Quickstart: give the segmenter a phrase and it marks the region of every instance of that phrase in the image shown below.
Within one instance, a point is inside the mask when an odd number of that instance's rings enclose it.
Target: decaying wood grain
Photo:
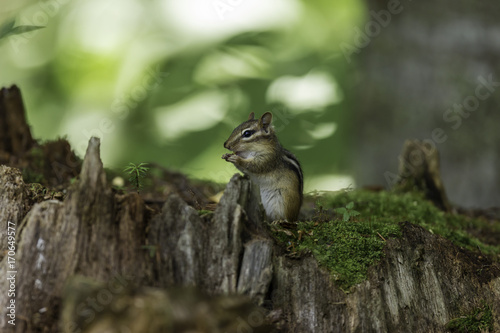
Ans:
[[[251,240],[251,235],[258,230],[263,230],[257,223],[263,223],[256,220],[251,225],[247,216],[257,216],[263,212],[257,205],[257,210],[248,215],[243,207],[251,208],[255,199],[251,199],[251,195],[242,195],[251,189],[249,181],[239,176],[234,176],[228,185],[216,210],[211,218],[204,219],[199,216],[196,210],[189,206],[175,194],[171,195],[163,207],[162,213],[154,218],[151,224],[149,244],[158,248],[159,259],[155,265],[158,277],[158,286],[165,286],[176,284],[187,286],[197,286],[208,294],[235,293],[239,283],[243,292],[253,296],[265,294],[270,282],[268,277],[271,270],[269,241],[260,242],[261,249],[250,243],[245,246],[245,239]],[[262,252],[262,257],[253,258],[248,252]],[[242,257],[245,258],[245,270],[240,269]],[[248,265],[252,265],[252,270],[248,270]],[[250,282],[257,277],[258,282]],[[259,260],[261,265],[256,264]]]
[[[268,239],[256,239],[245,243],[243,257],[241,261],[240,274],[238,281],[237,290],[238,293],[249,295],[257,304],[262,305],[264,302],[267,295],[272,278],[273,268],[272,262],[273,248],[273,242]]]
[[[0,260],[4,257],[7,246],[8,237],[7,237],[9,222],[11,222],[11,227],[17,227],[26,213],[25,196],[25,185],[19,170],[0,165]]]
[[[476,308],[480,307],[483,301],[494,306],[495,328],[500,327],[498,322],[500,306],[500,274],[499,267],[478,253],[475,254],[455,246],[449,241],[437,236],[418,226],[406,222],[402,224],[403,237],[388,240],[384,259],[372,269],[369,280],[357,285],[354,290],[347,298],[351,321],[351,331],[359,331],[363,329],[379,332],[446,332],[445,326],[447,322],[466,313],[470,313]]]
[[[18,230],[16,259],[18,263],[16,279],[16,304],[17,322],[14,327],[2,321],[1,326],[2,331],[23,332],[43,328],[53,332],[56,328],[59,314],[62,289],[67,279],[77,273],[102,281],[107,281],[119,275],[141,282],[146,274],[147,254],[142,248],[141,234],[145,233],[142,212],[144,208],[139,196],[133,194],[116,201],[106,180],[99,156],[99,140],[91,138],[80,178],[69,190],[64,202],[50,200],[34,205],[21,224],[23,227]],[[6,292],[1,292],[0,303],[5,305],[8,300]],[[1,279],[0,290],[5,291],[7,287],[6,279]],[[2,263],[2,269],[6,268],[5,257]],[[6,317],[2,308],[2,318]]]
[[[282,313],[279,324],[286,332],[350,332],[349,318],[346,308],[344,292],[334,285],[333,280],[329,272],[319,266],[315,259],[310,255],[299,259],[280,256],[273,258],[274,273],[272,285],[272,302],[275,309],[280,309]]]
[[[349,293],[345,293],[335,286],[330,275],[311,257],[292,259],[280,256],[274,258],[274,275],[272,287],[272,299],[275,308],[281,308],[283,315],[281,320],[286,332],[447,332],[446,323],[481,306],[483,301],[493,305],[495,328],[500,328],[500,268],[479,254],[474,254],[455,246],[451,242],[407,222],[402,225],[403,233],[402,237],[388,240],[384,258],[371,269],[368,280],[357,285]]]
[[[399,158],[399,169],[398,186],[406,190],[423,192],[428,199],[441,209],[447,211],[451,211],[451,206],[448,200],[442,181],[440,173],[439,153],[436,147],[431,143],[418,140],[407,140],[404,144],[402,152]]]
[[[2,88],[0,91],[0,152],[2,153],[0,156],[0,163],[6,163],[10,160],[11,155],[18,156],[24,154],[35,145],[35,141],[32,137],[30,129],[26,121],[24,108],[21,93],[17,86],[13,86],[9,88]]]

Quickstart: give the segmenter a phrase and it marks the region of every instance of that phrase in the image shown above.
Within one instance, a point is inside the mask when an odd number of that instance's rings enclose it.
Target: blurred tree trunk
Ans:
[[[500,176],[498,165],[500,158],[500,133],[497,128],[500,123],[498,108],[500,104],[500,50],[498,39],[500,28],[500,2],[486,1],[479,2],[467,0],[435,2],[425,1],[389,1],[369,0],[368,5],[367,22],[358,27],[360,32],[350,43],[357,47],[351,58],[359,65],[359,83],[351,93],[357,102],[356,129],[357,144],[354,165],[358,185],[381,184],[389,187],[394,185],[388,175],[397,173],[398,163],[391,158],[397,154],[406,139],[418,139],[434,144],[440,150],[443,180],[451,202],[464,207],[496,207],[500,201]]]

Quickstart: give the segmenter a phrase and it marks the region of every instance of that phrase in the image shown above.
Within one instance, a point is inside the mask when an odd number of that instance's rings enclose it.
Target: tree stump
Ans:
[[[159,212],[151,210],[137,193],[118,193],[110,188],[99,154],[100,139],[91,138],[78,178],[68,188],[64,200],[44,200],[36,204],[30,200],[34,184],[25,185],[20,170],[0,165],[0,217],[2,258],[0,266],[0,294],[0,332],[160,332],[165,331],[186,332],[298,332],[447,332],[446,323],[474,310],[484,302],[490,303],[494,328],[500,327],[500,271],[498,264],[479,253],[473,253],[408,222],[401,222],[402,237],[386,240],[384,257],[369,270],[368,279],[346,292],[336,285],[331,272],[320,266],[310,252],[291,257],[274,239],[267,227],[259,197],[249,180],[239,175],[232,176],[214,213],[202,215],[172,190]],[[427,191],[445,210],[448,204],[440,182],[437,152],[427,153],[426,146],[418,142],[409,142],[401,160],[421,162],[401,166],[401,184]]]
[[[8,297],[9,281],[5,279],[0,280],[0,304],[8,304],[12,298],[15,302],[16,326],[11,325],[5,320],[0,323],[2,331],[9,332],[56,331],[60,325],[58,318],[62,309],[61,301],[64,287],[71,277],[78,274],[102,283],[111,283],[118,279],[128,285],[148,285],[163,288],[174,286],[194,287],[209,295],[234,294],[238,291],[254,298],[256,304],[262,303],[271,281],[271,240],[255,242],[253,238],[261,228],[248,223],[247,216],[257,216],[263,212],[255,211],[248,215],[244,210],[255,205],[249,181],[238,176],[233,177],[215,213],[209,218],[203,218],[174,193],[169,197],[161,213],[149,221],[146,216],[144,202],[137,194],[114,194],[108,184],[99,154],[99,139],[91,138],[79,179],[69,189],[64,201],[50,200],[35,204],[22,221],[24,184],[18,171],[5,167],[0,170],[13,177],[2,177],[5,188],[13,190],[2,192],[2,205],[12,209],[4,211],[6,218],[16,222],[17,230],[15,288],[15,298]],[[72,323],[92,321],[89,312],[78,311]],[[267,327],[264,320],[253,329]],[[7,265],[7,256],[1,263],[2,271]],[[4,306],[0,311],[2,318],[7,318]],[[105,299],[95,307],[108,306]],[[244,258],[244,270],[239,269]],[[248,300],[241,304],[251,304]],[[144,332],[144,327],[137,331]]]
[[[0,151],[2,154],[0,157],[0,163],[8,163],[13,155],[16,156],[21,155],[29,151],[36,143],[32,137],[30,129],[26,121],[24,108],[21,93],[18,87],[15,85],[9,88],[2,88],[0,91]]]
[[[434,203],[436,206],[445,211],[451,211],[452,208],[448,200],[442,181],[440,173],[439,153],[436,147],[430,143],[417,140],[407,140],[404,144],[399,160],[399,176],[397,186],[401,189],[412,191],[418,191],[424,193],[426,198]]]
[[[75,177],[80,173],[81,161],[76,157],[69,144],[65,139],[47,142],[41,145],[36,142],[32,137],[31,131],[26,119],[21,93],[17,85],[10,88],[2,88],[0,91],[0,164],[8,165],[19,168],[23,170],[23,177],[34,183],[41,183],[45,186],[56,187],[69,184],[71,179]]]

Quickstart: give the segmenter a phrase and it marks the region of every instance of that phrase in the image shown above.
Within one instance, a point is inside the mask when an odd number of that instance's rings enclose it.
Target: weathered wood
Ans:
[[[196,210],[189,206],[175,194],[169,197],[162,210],[161,214],[156,216],[152,221],[149,236],[148,244],[156,249],[157,255],[157,259],[155,263],[155,273],[157,280],[155,286],[164,287],[176,284],[184,286],[199,286],[205,280],[204,271],[205,261],[203,257],[204,244],[207,240],[203,230],[208,228],[198,214]]]
[[[298,259],[287,258],[286,256],[278,256],[273,258],[274,273],[272,285],[272,296],[273,309],[279,309],[283,312],[279,324],[286,332],[349,332],[349,318],[346,307],[346,294],[334,285],[333,280],[329,272],[319,266],[316,260],[311,255]]]
[[[232,293],[237,292],[239,280],[247,282],[241,282],[242,289],[251,296],[255,296],[257,304],[262,302],[262,295],[266,292],[270,282],[268,276],[271,269],[269,240],[259,242],[248,246],[251,250],[264,255],[260,266],[255,267],[251,270],[240,268],[245,238],[251,240],[251,232],[262,229],[256,220],[253,225],[248,222],[248,215],[242,207],[252,207],[256,199],[252,197],[251,187],[248,180],[236,175],[231,179],[215,212],[210,219],[202,219],[195,210],[174,194],[170,196],[163,208],[162,213],[153,219],[148,243],[158,248],[159,260],[155,265],[158,277],[158,286],[166,287],[175,284],[187,286],[197,286],[209,294]],[[262,212],[257,205],[257,211],[251,212],[255,217]],[[246,261],[252,261],[251,256],[247,252]],[[250,282],[255,279],[252,274],[259,276],[258,281]]]
[[[22,179],[21,173],[19,170],[0,165],[0,260],[3,258],[7,249],[8,237],[8,226],[10,226],[17,230],[23,217],[26,213],[25,197],[25,185]],[[12,224],[8,225],[10,221]]]
[[[272,278],[273,268],[272,264],[273,242],[268,239],[255,239],[245,244],[244,249],[243,258],[241,263],[240,274],[237,287],[238,293],[249,295],[258,305],[262,305],[267,295]]]
[[[459,317],[464,313],[471,312],[485,301],[493,307],[494,317],[500,319],[500,271],[497,265],[479,254],[474,254],[454,246],[451,242],[409,223],[403,223],[403,237],[388,240],[384,257],[379,264],[372,268],[368,280],[357,285],[349,293],[345,293],[336,287],[328,273],[318,266],[314,258],[290,259],[280,256],[274,258],[274,277],[272,287],[272,297],[274,309],[282,309],[282,324],[287,332],[441,332],[447,332],[446,323],[453,318]],[[496,326],[499,320],[495,318]]]
[[[16,278],[16,294],[15,298],[17,319],[15,327],[1,321],[0,328],[6,332],[22,332],[36,330],[43,328],[50,331],[55,329],[59,312],[62,287],[68,278],[77,273],[105,282],[117,276],[124,276],[138,283],[142,282],[148,271],[147,252],[142,249],[145,231],[142,200],[135,194],[120,197],[116,201],[106,180],[99,156],[99,139],[91,139],[79,180],[69,190],[64,202],[52,200],[34,205],[23,222],[24,227],[18,230],[16,260],[18,264]],[[8,281],[3,278],[0,282],[0,304],[6,304],[10,301],[7,295]],[[4,270],[7,265],[4,257],[0,269]],[[0,314],[5,319],[5,307],[1,307]]]
[[[403,223],[403,237],[389,240],[386,249],[386,257],[373,270],[369,280],[357,286],[348,297],[349,308],[355,310],[356,316],[352,316],[352,331],[363,329],[379,332],[446,332],[445,326],[448,321],[465,313],[471,312],[485,301],[500,310],[499,268],[479,254],[474,254],[452,245],[449,241],[434,235],[420,227],[407,223]]]
[[[250,182],[248,178],[237,174],[235,174],[227,185],[224,191],[224,195],[217,207],[215,214],[215,219],[217,220],[221,219],[226,220],[233,214],[238,205],[242,208],[248,222],[246,225],[247,230],[254,233],[261,233],[264,229],[265,213],[262,205],[260,201],[260,195],[257,187]]]
[[[16,156],[22,155],[34,146],[35,141],[32,137],[29,126],[26,121],[24,108],[21,93],[18,87],[15,85],[9,88],[2,88],[0,91],[0,152],[2,153],[0,156],[0,163],[5,163],[9,162],[12,154]]]
[[[407,140],[404,144],[402,152],[399,158],[399,174],[397,186],[403,189],[413,191],[420,191],[424,193],[427,199],[433,202],[439,208],[446,211],[451,211],[451,206],[447,198],[446,193],[441,178],[440,172],[439,153],[436,147],[430,143],[417,140]]]
[[[211,277],[212,282],[208,289],[213,289],[216,293],[225,292],[236,292],[239,266],[240,266],[240,256],[243,249],[241,236],[243,227],[247,220],[246,214],[243,210],[239,200],[241,196],[249,190],[248,182],[235,174],[226,188],[219,204],[215,212],[213,221],[214,225],[208,240],[208,258],[207,275]]]
[[[61,303],[62,289],[67,280],[77,273],[99,281],[111,281],[119,277],[130,283],[139,284],[143,283],[164,287],[179,285],[196,286],[211,295],[236,293],[238,284],[241,292],[253,297],[255,303],[262,303],[269,286],[272,269],[270,265],[271,244],[269,240],[252,241],[252,233],[264,230],[257,219],[262,210],[253,194],[249,180],[238,176],[233,177],[217,210],[211,217],[201,218],[198,213],[175,194],[170,196],[164,206],[162,213],[154,218],[149,229],[143,202],[137,194],[119,195],[113,194],[107,181],[99,155],[99,139],[91,138],[79,179],[69,189],[64,202],[49,200],[34,205],[22,222],[23,210],[23,183],[18,171],[7,168],[15,177],[2,177],[6,189],[15,189],[3,192],[2,203],[17,208],[14,215],[5,210],[6,218],[15,220],[24,226],[18,230],[16,260],[20,263],[16,277],[16,327],[1,321],[2,331],[21,332],[43,329],[52,330],[56,329]],[[0,291],[8,290],[8,281],[1,280]],[[9,300],[6,293],[1,293],[0,302],[6,304]],[[256,207],[248,215],[242,207]],[[254,216],[253,224],[248,224],[248,216]],[[5,269],[7,263],[3,260],[1,270]],[[257,266],[251,268],[253,262],[260,262]],[[84,312],[80,321],[87,319]],[[245,251],[243,245],[250,240]],[[5,316],[5,307],[0,313]]]

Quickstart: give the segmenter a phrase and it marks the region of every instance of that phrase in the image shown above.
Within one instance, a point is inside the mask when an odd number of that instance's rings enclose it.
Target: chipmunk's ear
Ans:
[[[251,112],[249,115],[248,120],[254,120],[254,112]]]
[[[261,126],[266,130],[267,133],[268,129],[271,124],[272,120],[272,114],[269,112],[267,112],[263,114],[259,121]]]

